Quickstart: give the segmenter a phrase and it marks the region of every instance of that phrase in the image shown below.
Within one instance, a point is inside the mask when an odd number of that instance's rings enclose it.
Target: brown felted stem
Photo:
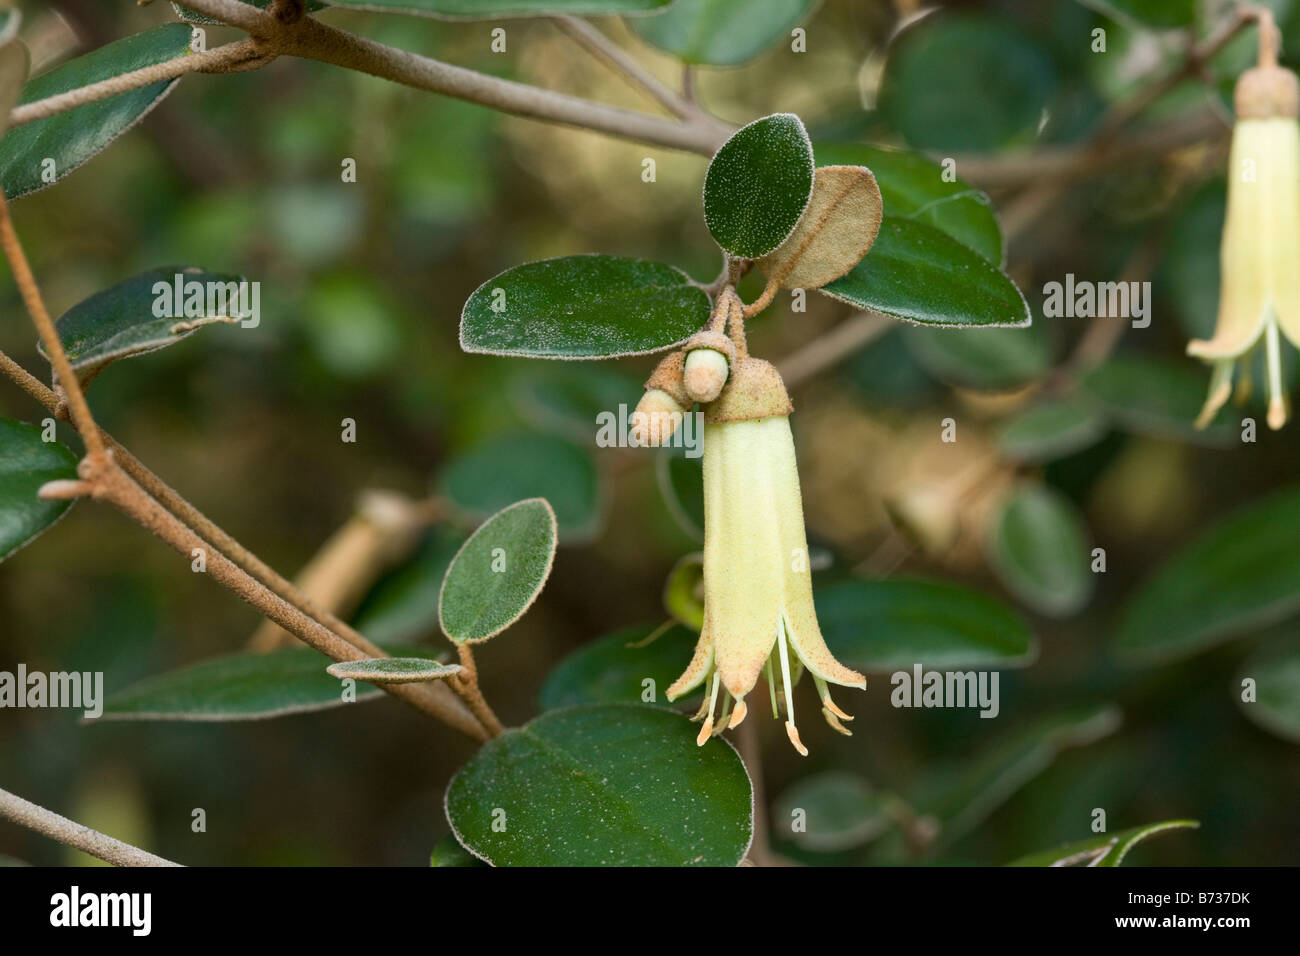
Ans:
[[[737,360],[733,366],[729,381],[719,397],[705,407],[705,423],[709,424],[760,419],[790,414],[794,409],[780,375],[774,366],[762,360],[746,356]]]
[[[490,737],[496,737],[503,733],[505,729],[484,697],[478,682],[478,673],[471,646],[466,643],[459,643],[457,647],[462,671],[450,679],[452,686],[486,729]]]

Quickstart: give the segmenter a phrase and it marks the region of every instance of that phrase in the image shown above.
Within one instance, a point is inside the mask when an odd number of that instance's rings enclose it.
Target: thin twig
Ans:
[[[588,21],[574,16],[555,16],[552,20],[558,27],[595,56],[612,68],[626,80],[646,93],[671,113],[681,119],[688,119],[699,115],[699,109],[661,81],[621,47]]]
[[[20,825],[114,865],[141,867],[176,867],[181,865],[84,826],[0,788],[0,815]]]
[[[703,114],[686,121],[671,120],[483,74],[369,40],[325,24],[310,16],[286,26],[265,12],[233,0],[197,0],[187,5],[198,11],[249,31],[263,52],[295,56],[340,66],[417,88],[473,102],[516,115],[582,128],[661,146],[712,155],[736,127]]]
[[[842,361],[883,335],[895,325],[895,320],[876,312],[860,312],[851,316],[777,363],[778,370],[789,388],[798,386],[822,371]]]
[[[259,66],[267,62],[252,39],[244,39],[226,44],[201,53],[189,52],[173,59],[112,77],[108,79],[16,107],[11,111],[8,125],[12,128],[135,89],[179,77],[191,72],[225,72],[238,65],[256,62]]]
[[[471,646],[466,643],[458,643],[457,648],[462,671],[451,679],[454,688],[488,732],[491,737],[499,736],[505,729],[483,695],[478,680],[478,673]]]
[[[67,392],[66,398],[72,418],[85,437],[88,458],[94,460],[103,458],[105,454],[104,446],[91,412],[57,334],[13,225],[3,190],[0,190],[0,243],[9,262],[24,303],[35,325],[58,380]]]

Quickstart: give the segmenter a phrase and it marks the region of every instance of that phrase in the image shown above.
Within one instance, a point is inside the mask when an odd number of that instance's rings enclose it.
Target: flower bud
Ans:
[[[729,373],[727,358],[721,353],[712,349],[702,348],[689,351],[686,358],[684,369],[684,387],[686,392],[693,400],[703,403],[711,402],[718,397],[727,381]]]
[[[647,390],[638,404],[631,418],[631,436],[638,446],[660,446],[667,443],[683,420],[686,411],[671,395],[660,389],[651,388]]]

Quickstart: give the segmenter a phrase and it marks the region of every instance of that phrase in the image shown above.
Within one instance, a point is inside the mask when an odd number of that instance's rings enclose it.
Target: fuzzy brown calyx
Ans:
[[[753,420],[789,415],[794,409],[779,372],[768,362],[750,357],[739,358],[733,365],[729,381],[719,397],[704,408],[706,424]]]
[[[656,367],[644,385],[646,391],[657,390],[664,392],[684,408],[691,408],[693,401],[684,388],[684,370],[686,350],[680,349],[665,356]]]
[[[685,392],[695,401],[703,403],[712,402],[719,396],[729,377],[731,367],[737,361],[736,347],[726,335],[719,331],[704,330],[687,341],[683,380]]]
[[[1296,118],[1300,113],[1300,84],[1295,73],[1288,69],[1274,65],[1265,65],[1249,69],[1242,73],[1236,84],[1234,95],[1235,114],[1238,119],[1263,119],[1277,117]]]

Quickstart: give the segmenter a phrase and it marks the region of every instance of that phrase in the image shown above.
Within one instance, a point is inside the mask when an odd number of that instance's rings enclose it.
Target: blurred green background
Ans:
[[[422,497],[455,456],[489,439],[537,428],[524,387],[542,363],[461,354],[456,341],[460,307],[476,286],[505,268],[542,257],[596,251],[668,261],[707,282],[719,266],[699,205],[706,159],[528,121],[288,57],[252,74],[189,77],[135,130],[61,184],[16,203],[14,217],[54,314],[135,272],[175,263],[243,273],[262,282],[261,328],[215,327],[160,353],[109,368],[90,392],[99,421],[170,483],[279,571],[293,574],[348,517],[359,490],[379,486]],[[1152,841],[1134,859],[1159,864],[1280,864],[1297,862],[1300,751],[1247,720],[1234,700],[1240,663],[1260,641],[1296,641],[1294,623],[1263,629],[1179,662],[1144,669],[1121,666],[1107,650],[1124,601],[1161,561],[1234,506],[1296,481],[1296,425],[1252,443],[1188,441],[1186,434],[1105,426],[1086,448],[1038,465],[998,459],[996,433],[1080,340],[1084,319],[1039,320],[1043,284],[1066,276],[1113,279],[1141,248],[1155,289],[1152,327],[1125,332],[1119,355],[1167,359],[1194,383],[1193,412],[1209,372],[1181,354],[1190,331],[1201,335],[1214,317],[1225,135],[1200,144],[1080,175],[1034,210],[1025,200],[1039,181],[957,171],[991,192],[1008,239],[1007,267],[1035,309],[1035,329],[1002,336],[974,355],[899,326],[794,393],[809,535],[834,555],[836,568],[953,579],[1019,605],[1041,642],[1035,665],[1002,674],[1001,715],[893,709],[885,677],[843,704],[858,717],[851,740],[807,722],[808,760],[789,751],[780,723],[761,719],[769,799],[816,770],[853,770],[881,790],[920,793],[1046,712],[1111,701],[1124,715],[1116,732],[987,786],[988,818],[942,850],[942,861],[998,863],[1088,833],[1093,808],[1105,808],[1111,830],[1175,816],[1200,819],[1202,829]],[[71,711],[0,712],[0,784],[75,819],[189,864],[422,864],[446,830],[441,794],[472,744],[388,701],[253,724],[79,724]],[[1181,33],[1148,31],[1103,3],[946,3],[887,43],[909,2],[826,0],[807,21],[808,54],[779,45],[742,68],[698,71],[700,101],[729,122],[792,110],[821,138],[911,147],[937,158],[1007,155],[1080,143],[1111,104],[1176,59]],[[87,503],[0,569],[0,668],[103,670],[110,693],[143,677],[244,647],[258,616],[114,511]],[[675,523],[658,490],[651,456],[596,450],[607,479],[603,526],[593,541],[562,546],[547,590],[523,620],[478,655],[486,693],[508,725],[535,715],[541,681],[562,656],[610,630],[663,620],[660,591],[674,561],[697,546]],[[982,549],[999,489],[1029,476],[1072,502],[1108,563],[1083,607],[1062,617],[1021,604]],[[510,21],[508,53],[489,52],[492,25],[332,11],[330,21],[392,44],[491,73],[645,110],[648,104],[546,21]],[[914,548],[893,529],[885,506],[940,478],[925,453],[945,415],[958,416],[969,461],[995,460],[994,474],[956,508],[962,531],[951,547]],[[23,5],[56,51],[74,40],[89,48],[172,18],[170,8],[79,1]],[[844,305],[814,295],[801,315],[782,297],[750,336],[757,355],[783,357],[850,314]],[[32,370],[44,367],[7,269],[0,278],[0,346]],[[1225,83],[1186,84],[1151,110],[1152,121],[1188,110],[1223,110]],[[71,859],[55,843],[0,823],[0,852],[39,864]],[[681,66],[611,20],[599,24],[672,84]],[[625,375],[629,406],[655,359],[559,369],[574,376]],[[847,863],[909,858],[888,843],[820,857],[777,841],[788,854]],[[0,414],[37,422],[44,414],[16,389],[0,384]],[[1215,62],[1229,78],[1251,55],[1245,42]],[[1278,2],[1288,33],[1300,37],[1300,11]],[[1091,30],[1107,30],[1108,54],[1090,52]],[[341,419],[357,420],[358,442],[339,441]],[[356,158],[358,182],[340,182],[340,163]],[[192,809],[206,809],[207,833],[190,832]],[[657,160],[657,182],[641,181],[643,158]]]

